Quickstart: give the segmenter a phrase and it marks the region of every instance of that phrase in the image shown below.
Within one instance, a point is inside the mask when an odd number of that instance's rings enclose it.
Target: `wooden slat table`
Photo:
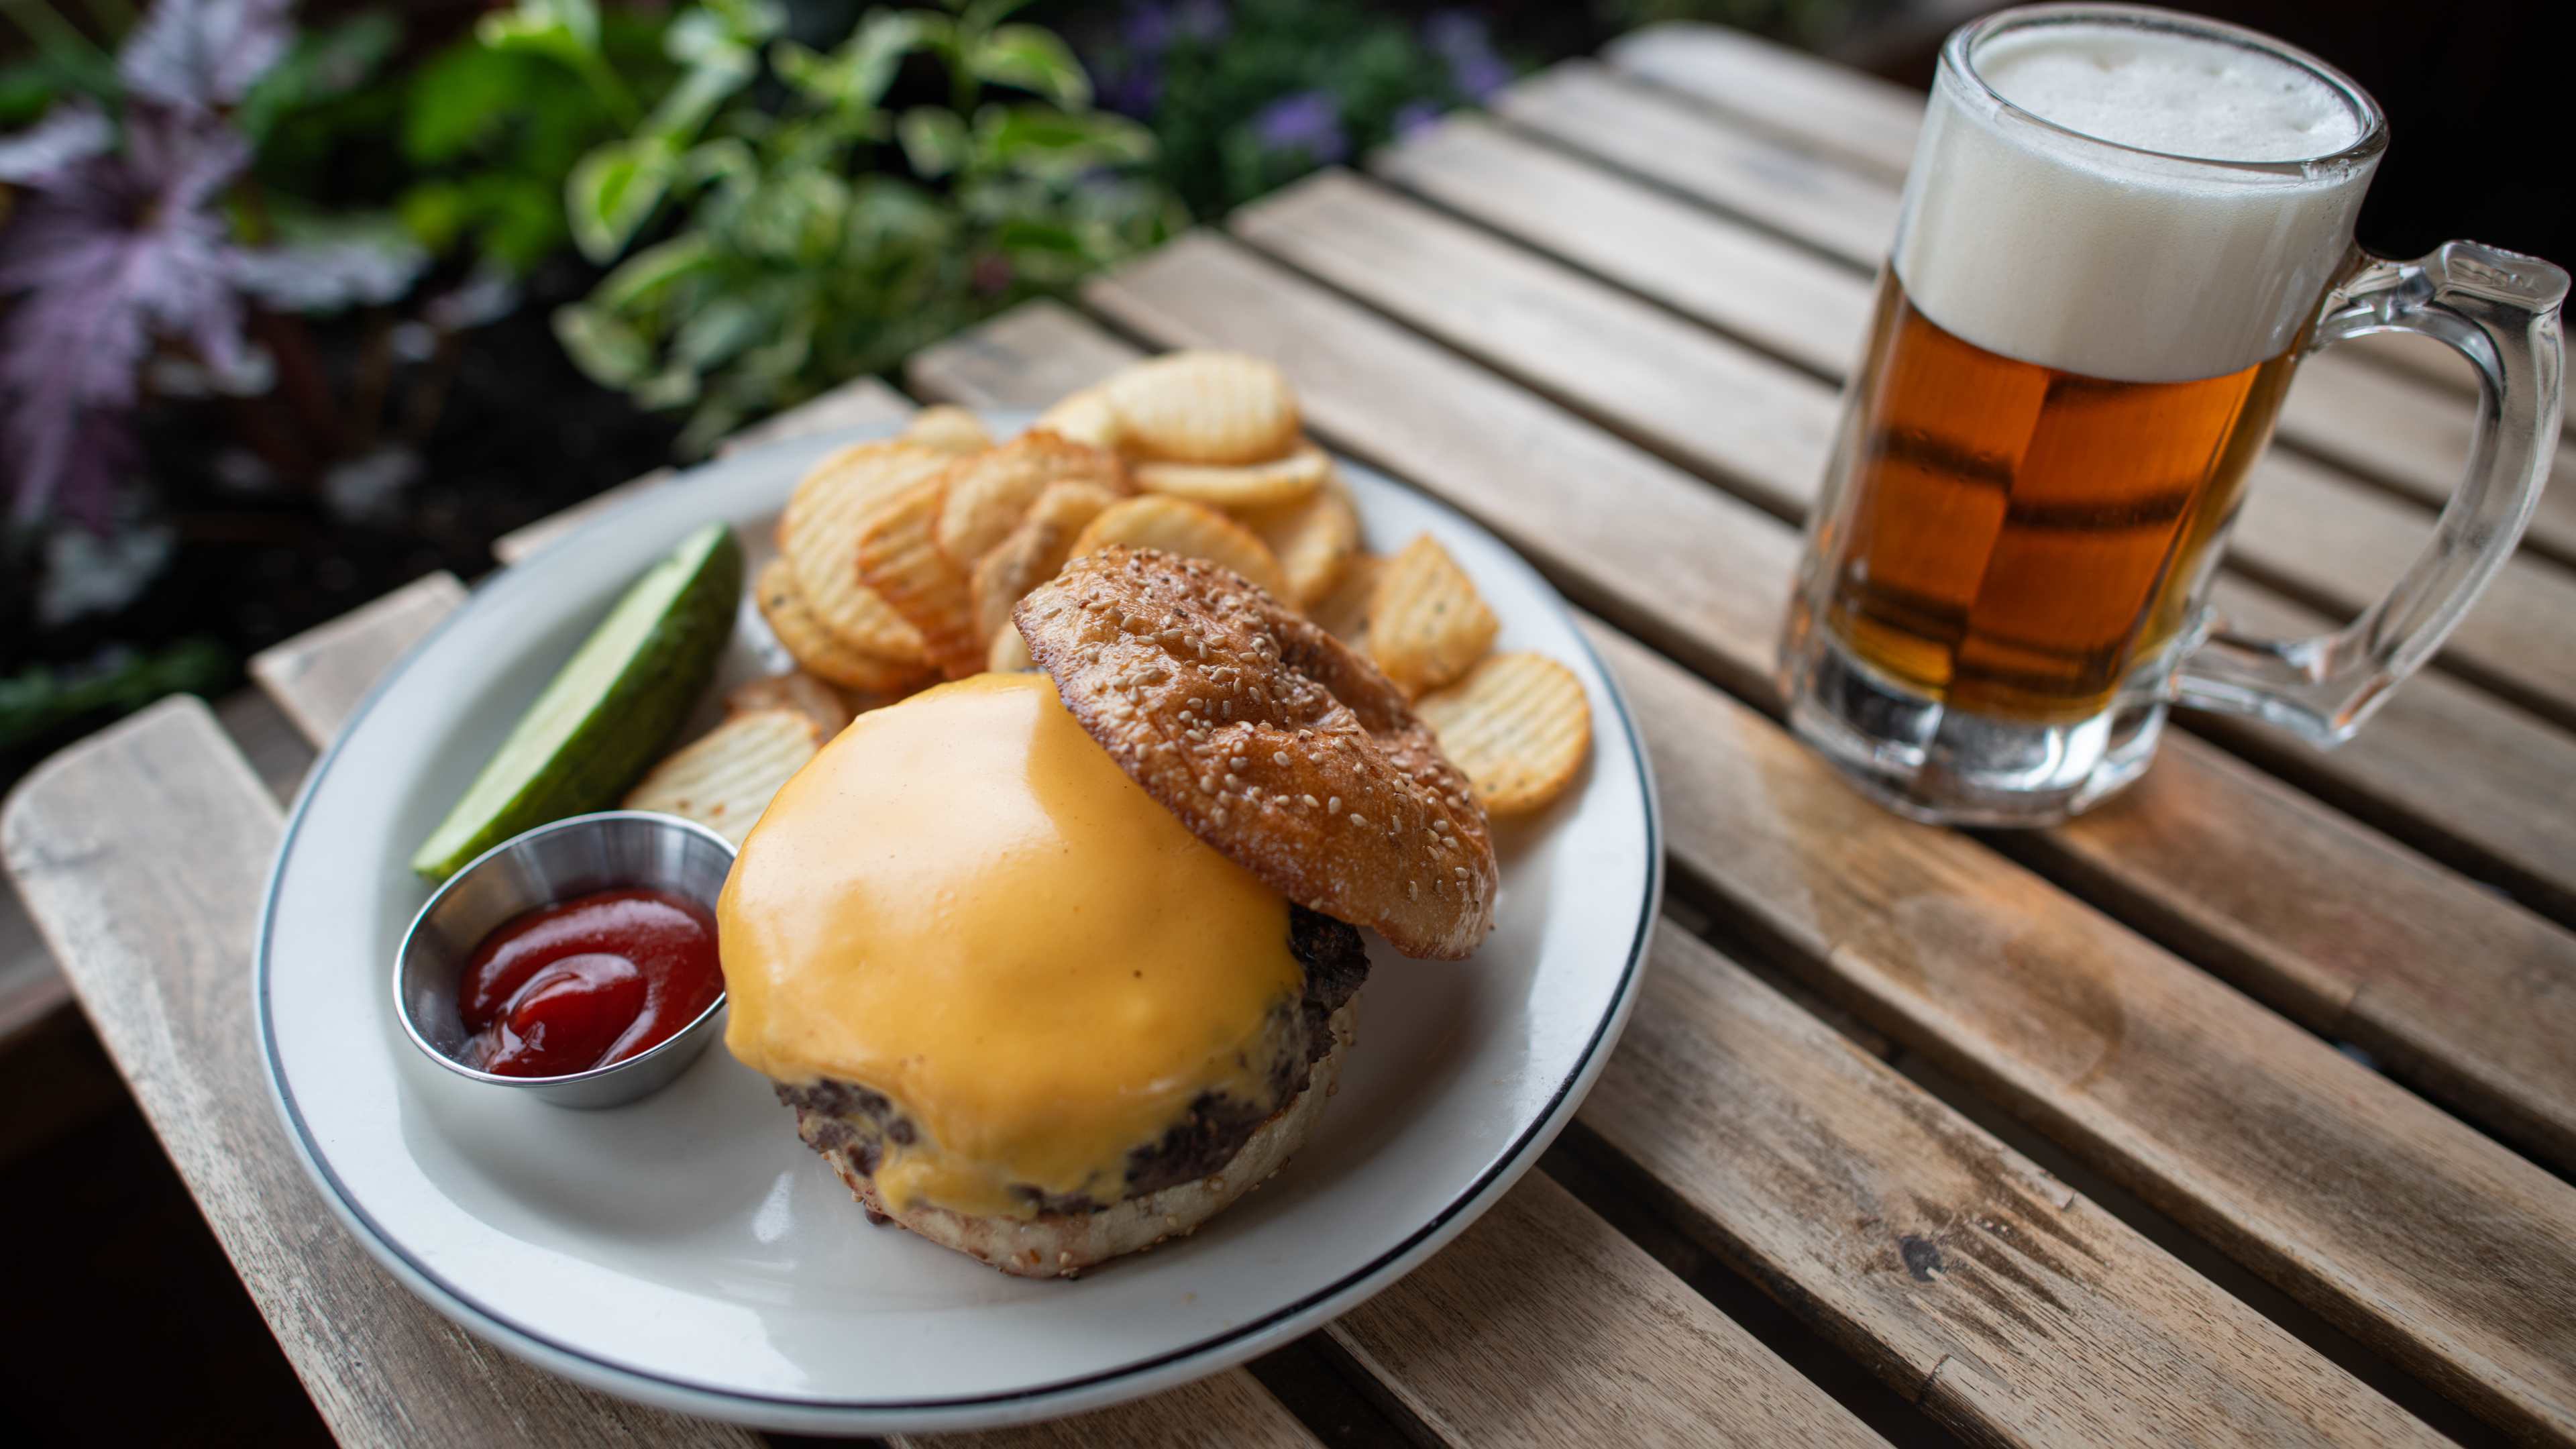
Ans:
[[[2431,1442],[2576,1436],[2576,718],[2576,494],[2551,496],[2526,547],[2442,656],[2348,749],[2320,755],[2220,720],[2189,719],[2144,785],[2067,829],[1977,837],[1909,825],[1862,803],[1780,728],[1768,672],[1798,538],[1921,108],[1915,94],[1720,29],[1663,26],[1541,75],[1351,171],[1319,175],[1085,289],[1078,306],[1032,305],[917,356],[903,381],[917,399],[1035,407],[1152,348],[1224,344],[1278,358],[1324,439],[1462,507],[1514,542],[1578,603],[1636,705],[1663,787],[1674,889],[1635,1022],[1569,1137],[1529,1180],[1432,1263],[1290,1353],[1104,1414],[981,1437],[990,1443],[1635,1442]],[[152,710],[48,763],[0,815],[0,848],[55,953],[334,1431],[370,1443],[745,1442],[746,1434],[615,1404],[494,1355],[414,1305],[325,1220],[284,1150],[243,1034],[249,923],[279,816],[210,714],[184,700]],[[2423,533],[2467,439],[2459,377],[2408,348],[2366,348],[2304,370],[2218,589],[2225,609],[2257,629],[2305,631],[2373,594]],[[388,663],[463,597],[438,575],[262,657],[254,675],[309,740],[325,742]],[[900,418],[913,399],[863,382],[770,425],[769,434]],[[563,535],[570,515],[501,541],[507,563]]]

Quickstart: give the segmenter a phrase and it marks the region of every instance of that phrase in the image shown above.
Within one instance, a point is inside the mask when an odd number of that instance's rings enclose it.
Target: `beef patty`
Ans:
[[[1250,1102],[1217,1090],[1200,1093],[1180,1120],[1159,1138],[1129,1151],[1124,1191],[1105,1203],[1086,1194],[1050,1195],[1026,1183],[1012,1189],[1046,1213],[1087,1213],[1217,1172],[1239,1151],[1256,1129],[1306,1088],[1312,1065],[1333,1047],[1329,1019],[1364,984],[1369,964],[1359,932],[1348,924],[1290,902],[1289,944],[1303,971],[1303,992],[1293,1007],[1282,1004],[1269,1028],[1294,1035],[1299,1049],[1280,1052],[1263,1100]],[[816,1151],[845,1150],[858,1170],[872,1175],[882,1159],[884,1144],[911,1145],[919,1130],[885,1095],[855,1083],[827,1078],[805,1086],[776,1085],[777,1097],[795,1111],[799,1135]]]

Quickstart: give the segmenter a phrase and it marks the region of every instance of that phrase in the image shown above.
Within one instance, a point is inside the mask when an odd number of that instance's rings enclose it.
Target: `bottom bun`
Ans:
[[[1334,1046],[1310,1066],[1307,1086],[1260,1126],[1219,1172],[1088,1213],[1046,1213],[1027,1219],[974,1216],[923,1203],[899,1212],[887,1209],[868,1175],[857,1169],[846,1149],[825,1149],[821,1154],[874,1219],[887,1219],[938,1244],[966,1254],[1010,1274],[1028,1277],[1072,1277],[1107,1260],[1185,1235],[1275,1174],[1310,1136],[1336,1086],[1343,1059],[1354,1037],[1356,999],[1346,1002],[1329,1020]]]

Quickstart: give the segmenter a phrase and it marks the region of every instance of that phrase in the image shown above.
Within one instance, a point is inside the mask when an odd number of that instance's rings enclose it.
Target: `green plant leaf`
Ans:
[[[751,81],[758,72],[754,51],[736,45],[708,53],[695,60],[677,83],[654,108],[645,123],[646,132],[676,147],[693,141],[721,105]]]
[[[568,233],[559,184],[546,177],[502,171],[477,174],[466,182],[475,245],[484,257],[517,274],[525,274],[563,250]]]
[[[266,137],[281,118],[296,110],[350,93],[371,79],[400,42],[403,28],[393,15],[380,11],[363,11],[328,28],[302,34],[285,55],[252,85],[235,114],[236,121],[255,144]]]
[[[1070,113],[1039,106],[985,107],[976,118],[974,137],[978,160],[995,168],[1046,179],[1064,179],[1096,167],[1129,165],[1147,162],[1156,154],[1153,134],[1131,120],[1105,113]]]
[[[933,194],[892,176],[876,175],[863,178],[854,186],[846,215],[849,248],[854,259],[885,248],[929,249],[945,245],[955,230],[949,210]]]
[[[1040,26],[1016,24],[999,26],[975,41],[964,58],[968,70],[980,80],[1030,91],[1071,109],[1087,106],[1093,96],[1090,82],[1069,46],[1056,34]]]
[[[718,297],[696,312],[672,336],[673,361],[700,372],[713,369],[772,333],[775,315],[743,297]]]
[[[650,411],[666,410],[689,405],[698,400],[701,393],[701,378],[696,370],[676,361],[661,371],[636,383],[629,393],[637,407]]]
[[[417,183],[404,191],[396,201],[396,213],[404,226],[422,246],[434,253],[444,253],[461,239],[469,223],[469,204],[464,185],[452,181],[434,180]]]
[[[404,153],[416,165],[433,165],[453,159],[475,146],[504,120],[515,97],[524,95],[531,78],[522,56],[469,43],[453,46],[430,58],[413,77],[406,100],[403,128]]]
[[[966,123],[952,111],[938,106],[918,106],[905,111],[897,122],[897,134],[911,168],[919,177],[934,178],[946,175],[966,163],[971,147]]]
[[[663,46],[669,58],[685,66],[698,63],[711,56],[739,51],[744,48],[740,37],[724,18],[710,9],[697,8],[681,11],[664,31]]]
[[[596,146],[573,169],[565,183],[566,217],[576,244],[592,262],[605,262],[620,253],[661,202],[678,170],[677,153],[659,137],[647,136]]]
[[[760,168],[758,155],[750,144],[739,138],[722,137],[692,146],[681,158],[680,179],[689,186],[714,186],[720,189],[737,190],[756,184]]]
[[[789,20],[789,10],[778,0],[704,0],[706,10],[722,20],[731,34],[747,45],[755,47],[782,32]]]
[[[951,32],[947,19],[924,12],[871,11],[846,41],[827,56],[790,40],[771,46],[771,62],[783,80],[812,100],[843,109],[873,109],[879,104],[906,54],[944,42]]]
[[[669,290],[684,280],[714,271],[721,261],[709,237],[700,232],[690,232],[644,249],[609,273],[593,290],[587,305],[621,313],[660,304]]]
[[[601,22],[595,0],[520,0],[512,9],[487,14],[477,23],[477,34],[484,44],[499,49],[526,49],[568,58],[598,54]]]
[[[551,319],[556,336],[576,365],[588,376],[608,387],[629,388],[646,376],[652,368],[652,348],[641,332],[603,310],[581,302],[557,308]]]

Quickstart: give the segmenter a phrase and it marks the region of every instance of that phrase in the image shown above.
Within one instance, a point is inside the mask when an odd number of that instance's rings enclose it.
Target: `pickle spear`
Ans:
[[[736,617],[744,570],[742,550],[728,526],[717,522],[693,532],[636,580],[527,710],[442,823],[417,850],[411,867],[431,880],[443,880],[491,846],[548,821],[615,806],[685,719],[711,679]]]

